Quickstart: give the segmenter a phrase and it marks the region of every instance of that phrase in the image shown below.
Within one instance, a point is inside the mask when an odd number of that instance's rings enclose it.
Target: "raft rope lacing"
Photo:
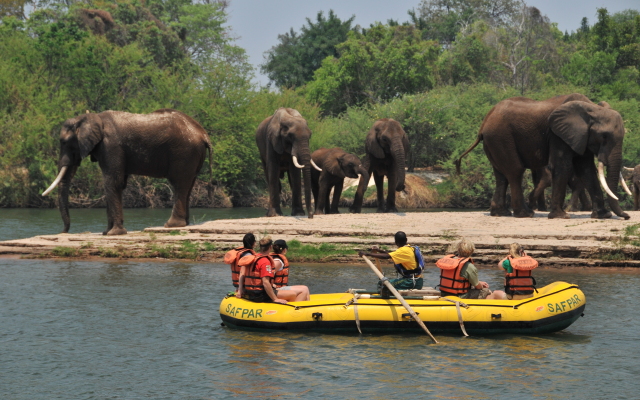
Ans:
[[[459,322],[462,331],[464,335],[464,336],[468,337],[469,336],[465,329],[463,320],[460,308],[461,305],[467,309],[470,307],[466,304],[462,302],[453,300],[454,299],[449,299],[445,297],[440,297],[439,300],[448,301],[454,303],[455,303]]]

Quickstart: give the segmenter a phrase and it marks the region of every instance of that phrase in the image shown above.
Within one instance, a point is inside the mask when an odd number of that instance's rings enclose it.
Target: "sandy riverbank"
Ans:
[[[625,235],[625,228],[640,223],[640,212],[629,212],[631,219],[626,221],[615,217],[607,220],[591,219],[588,212],[574,212],[568,220],[548,219],[546,213],[536,213],[535,218],[525,219],[489,217],[488,212],[426,212],[422,213],[324,215],[309,219],[305,217],[285,217],[218,220],[178,229],[152,228],[122,236],[108,237],[98,233],[79,233],[37,236],[30,238],[0,242],[0,255],[31,257],[85,257],[164,258],[196,258],[208,261],[219,261],[226,250],[237,245],[246,232],[253,232],[259,237],[267,234],[287,240],[295,239],[304,244],[319,245],[323,243],[333,244],[344,250],[339,256],[335,254],[322,260],[326,262],[358,262],[353,248],[365,248],[375,245],[393,247],[393,234],[399,230],[406,231],[411,244],[420,245],[428,261],[434,261],[447,252],[447,247],[464,236],[476,244],[476,263],[491,264],[503,257],[509,244],[515,241],[520,243],[545,266],[580,266],[633,267],[640,266],[640,248],[629,243],[639,237]]]

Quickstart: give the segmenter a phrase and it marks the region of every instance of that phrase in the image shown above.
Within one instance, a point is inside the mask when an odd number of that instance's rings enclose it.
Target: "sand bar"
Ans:
[[[571,212],[571,219],[547,219],[547,213],[537,212],[534,218],[491,217],[487,212],[426,212],[422,213],[318,215],[314,218],[284,216],[211,221],[178,229],[154,227],[120,236],[104,236],[100,233],[78,233],[37,236],[30,238],[0,242],[0,256],[45,257],[55,256],[144,258],[155,254],[156,258],[173,258],[164,252],[154,253],[149,250],[176,246],[187,242],[209,247],[197,258],[207,261],[219,261],[226,250],[238,245],[245,232],[253,232],[258,238],[266,234],[287,240],[297,239],[304,244],[332,243],[346,248],[367,248],[373,245],[393,247],[393,235],[398,229],[406,232],[410,242],[421,247],[427,261],[433,262],[447,252],[447,248],[463,236],[473,241],[477,250],[474,258],[477,264],[493,264],[503,257],[509,244],[516,241],[520,243],[545,266],[624,267],[640,267],[640,248],[632,243],[640,239],[625,232],[625,228],[640,223],[640,211],[631,213],[630,221],[615,217],[603,220],[591,219],[588,212]],[[358,262],[355,252],[345,251],[345,255],[328,257],[324,262]]]

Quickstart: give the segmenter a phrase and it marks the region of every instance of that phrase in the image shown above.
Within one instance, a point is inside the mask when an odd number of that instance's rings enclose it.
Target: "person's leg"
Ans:
[[[292,301],[296,301],[296,299],[297,295],[295,291],[291,290],[285,290],[279,289],[277,293],[277,298],[279,299],[283,299],[289,302]]]
[[[295,301],[309,301],[310,299],[310,292],[307,286],[303,285],[293,285],[295,286],[290,286],[289,288],[296,293],[296,297]]]
[[[491,294],[484,298],[487,299],[503,300],[507,299],[507,296],[505,292],[500,290],[494,290]]]

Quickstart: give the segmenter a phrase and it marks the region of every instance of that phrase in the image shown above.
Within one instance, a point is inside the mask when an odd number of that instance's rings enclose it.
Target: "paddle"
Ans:
[[[365,255],[361,256],[383,283],[389,290],[400,302],[410,314],[411,316],[422,328],[432,339],[434,343],[438,343],[438,342],[418,316],[404,299],[388,280]]]

